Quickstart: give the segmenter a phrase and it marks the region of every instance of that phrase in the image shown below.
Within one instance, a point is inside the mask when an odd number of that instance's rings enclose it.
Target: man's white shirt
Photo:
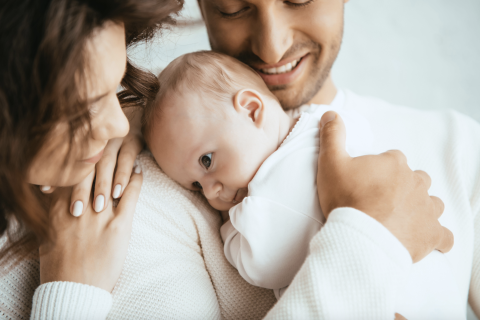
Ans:
[[[221,232],[224,242],[226,258],[239,272],[244,279],[253,285],[273,289],[278,299],[282,295],[306,259],[310,242],[322,227],[325,221],[319,205],[316,184],[317,165],[319,149],[319,122],[323,114],[330,110],[336,111],[343,119],[347,133],[346,150],[352,157],[371,153],[374,140],[373,132],[366,118],[354,110],[345,110],[346,95],[340,90],[331,105],[311,105],[303,112],[295,126],[282,144],[262,165],[249,185],[248,197],[229,211],[230,220],[222,226]],[[409,319],[465,319],[465,308],[459,297],[459,292],[450,263],[444,255],[438,252],[433,252],[419,263],[413,265],[403,284],[399,287],[395,310]]]

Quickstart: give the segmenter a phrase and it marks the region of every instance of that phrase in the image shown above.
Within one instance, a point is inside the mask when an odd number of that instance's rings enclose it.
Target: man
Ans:
[[[439,196],[445,203],[445,211],[439,221],[455,234],[455,246],[446,256],[450,262],[458,284],[462,301],[467,302],[467,296],[476,315],[480,314],[480,125],[467,117],[454,113],[425,112],[396,107],[379,100],[361,97],[352,93],[337,90],[331,78],[330,71],[339,51],[343,33],[343,13],[345,0],[294,0],[290,1],[270,0],[198,0],[212,49],[236,57],[257,71],[287,111],[297,115],[303,104],[331,104],[335,106],[355,109],[369,120],[375,136],[374,152],[378,153],[397,148],[406,154],[410,168],[427,170],[433,181],[431,192]],[[342,125],[338,118],[330,114],[330,119],[323,118],[322,122],[333,119],[324,126],[322,135],[331,135],[332,143],[323,143],[318,177],[330,190],[319,189],[321,204],[325,212],[344,206],[358,209],[381,222],[409,251],[415,263],[430,251],[415,255],[410,247],[436,237],[436,249],[447,252],[449,232],[436,226],[438,231],[426,236],[426,230],[418,229],[416,236],[404,238],[405,224],[399,220],[386,222],[382,214],[372,214],[371,204],[378,203],[378,212],[395,211],[378,195],[387,192],[381,188],[365,190],[374,179],[363,170],[374,165],[379,158],[357,159],[357,169],[341,148]],[[287,302],[282,299],[270,314],[273,318],[280,315],[299,316],[293,311],[292,298],[308,312],[302,314],[316,317],[329,315],[317,309],[328,309],[326,296],[334,284],[344,286],[343,295],[337,298],[346,302],[335,305],[337,309],[345,307],[354,313],[344,312],[344,317],[362,311],[365,318],[393,316],[394,288],[402,278],[402,272],[394,275],[383,270],[387,276],[368,279],[378,295],[372,294],[369,301],[348,294],[357,292],[348,290],[366,280],[348,276],[349,272],[357,272],[374,266],[355,265],[338,279],[325,278],[332,286],[323,284],[325,292],[317,289],[305,294],[305,283],[315,281],[320,285],[321,279],[312,279],[306,269],[326,267],[321,262],[321,240],[328,241],[327,230],[312,241],[312,255],[297,276]],[[385,310],[371,313],[365,311],[366,306],[380,308],[374,299],[383,299]],[[361,204],[353,202],[350,195],[361,192],[368,200]],[[382,172],[386,180],[393,179],[394,173],[379,165],[376,172]],[[431,206],[442,206],[441,202],[433,198]],[[413,209],[415,203],[405,197],[403,203],[409,203]],[[395,252],[393,244],[382,249]],[[394,253],[395,258],[401,260],[401,253]],[[313,306],[308,304],[309,299],[316,302]],[[341,197],[350,199],[342,202]]]

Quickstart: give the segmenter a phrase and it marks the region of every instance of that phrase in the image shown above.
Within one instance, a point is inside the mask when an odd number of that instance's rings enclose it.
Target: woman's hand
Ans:
[[[102,157],[96,166],[96,176],[90,175],[82,182],[73,187],[70,208],[70,212],[75,216],[81,215],[86,209],[86,205],[91,194],[92,185],[95,177],[95,185],[93,201],[93,207],[96,212],[102,212],[109,204],[109,198],[117,199],[122,196],[127,185],[134,166],[134,162],[137,156],[144,147],[144,141],[141,132],[141,125],[142,109],[130,108],[124,110],[130,124],[130,129],[128,135],[123,138],[118,138],[110,140],[105,148],[104,153]]]
[[[431,184],[431,178],[423,171],[412,171],[408,166],[406,158],[400,151],[389,151],[379,155],[372,155],[352,158],[345,152],[345,144],[346,132],[342,119],[334,112],[330,111],[324,114],[320,122],[321,131],[320,136],[320,148],[317,178],[318,191],[321,207],[326,217],[333,209],[341,207],[350,207],[360,210],[383,224],[408,250],[414,262],[419,261],[435,249],[446,253],[453,247],[453,234],[447,229],[441,226],[438,220],[444,209],[444,203],[438,198],[427,194]]]
[[[112,207],[112,201],[108,201],[105,210],[100,213],[94,211],[90,202],[82,216],[74,217],[69,212],[71,188],[59,188],[54,192],[49,215],[49,228],[53,233],[53,241],[40,245],[40,280],[42,284],[55,281],[66,281],[87,284],[101,288],[111,292],[121,272],[127,253],[128,245],[131,234],[132,221],[143,178],[141,172],[132,175],[123,195],[116,208]]]

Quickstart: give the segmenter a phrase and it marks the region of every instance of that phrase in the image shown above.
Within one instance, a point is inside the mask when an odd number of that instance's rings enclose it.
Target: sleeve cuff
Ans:
[[[31,319],[40,320],[52,319],[59,320],[63,319],[86,320],[98,320],[106,318],[112,306],[112,297],[110,293],[100,288],[84,284],[71,282],[50,282],[42,285],[37,288],[34,295],[32,308]]]

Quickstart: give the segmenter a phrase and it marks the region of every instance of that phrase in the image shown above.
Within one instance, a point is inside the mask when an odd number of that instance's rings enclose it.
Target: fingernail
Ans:
[[[50,190],[51,188],[51,186],[41,186],[41,188],[40,188],[42,192],[45,192]]]
[[[97,213],[104,209],[105,199],[103,195],[99,195],[96,197],[94,209]]]
[[[73,210],[72,215],[76,217],[79,217],[83,212],[83,202],[81,201],[76,201],[73,206]]]
[[[140,174],[142,171],[140,165],[136,165],[134,169],[134,171],[136,174]]]
[[[117,184],[114,189],[113,194],[113,198],[116,199],[120,196],[122,188],[120,184]]]
[[[336,114],[332,112],[327,112],[326,114],[322,116],[320,125],[322,130],[325,125],[326,124],[332,121],[336,118]]]

